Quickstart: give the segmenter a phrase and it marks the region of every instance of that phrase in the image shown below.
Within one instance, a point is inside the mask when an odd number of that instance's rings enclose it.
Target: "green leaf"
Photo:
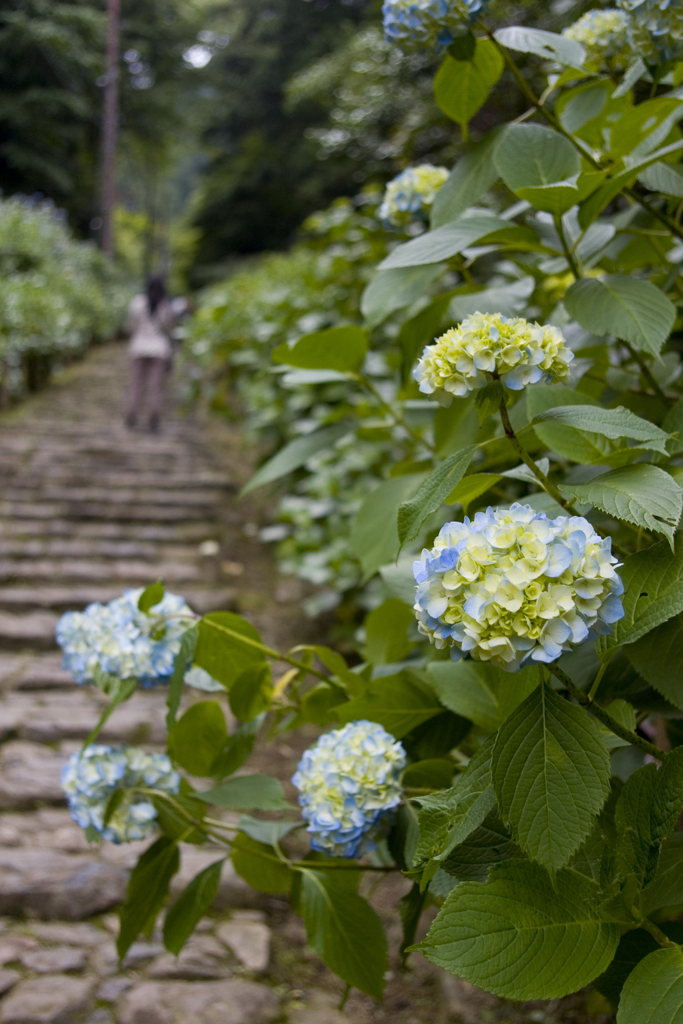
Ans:
[[[444,270],[445,266],[437,262],[422,266],[410,266],[387,270],[380,270],[372,279],[365,289],[361,298],[361,312],[369,328],[377,326],[393,312],[410,305],[422,296]]]
[[[590,832],[609,792],[610,761],[598,724],[585,710],[560,697],[545,682],[521,704],[499,730],[492,756],[492,778],[503,820],[510,829],[513,838],[529,857],[541,864],[552,874],[565,866]]]
[[[504,60],[494,43],[490,40],[479,38],[476,42],[475,52],[470,60],[458,60],[447,54],[434,80],[434,92],[437,104],[446,115],[459,124],[466,140],[469,122],[485,102],[493,85],[500,79],[504,66]]]
[[[362,367],[368,348],[369,340],[368,331],[354,325],[348,325],[314,332],[303,336],[291,347],[287,344],[280,345],[271,353],[274,362],[306,369],[329,369],[343,372],[358,373]]]
[[[330,449],[353,428],[350,421],[345,420],[309,434],[298,437],[288,443],[259,468],[240,492],[240,497],[259,487],[279,479],[304,465],[312,457],[322,451]]]
[[[495,38],[502,46],[519,52],[532,53],[545,59],[555,61],[566,66],[581,68],[585,59],[585,50],[579,43],[565,36],[543,30],[517,26],[499,29],[495,34]]]
[[[460,481],[467,469],[477,447],[473,445],[449,456],[429,474],[420,486],[412,499],[400,505],[398,512],[398,534],[401,546],[417,538],[423,524],[429,516],[440,508],[446,498]]]
[[[610,515],[638,526],[664,534],[668,538],[672,551],[674,532],[683,510],[683,491],[664,470],[650,464],[638,464],[616,469],[595,478],[586,484],[564,484],[559,487],[563,493],[576,499],[581,503],[593,505]]]
[[[526,276],[509,284],[468,293],[458,294],[450,302],[448,313],[450,319],[454,321],[460,321],[476,312],[491,313],[501,313],[507,316],[511,316],[523,310],[536,285],[535,279],[530,276]]]
[[[279,859],[273,847],[259,842],[242,832],[238,832],[232,843],[231,859],[236,872],[242,878],[251,886],[261,892],[272,893],[288,893],[291,889],[296,874]]]
[[[313,651],[321,661],[336,677],[348,693],[359,695],[364,691],[365,685],[360,676],[349,668],[344,658],[339,652],[328,647],[317,645],[307,645],[302,649]]]
[[[203,777],[212,776],[214,764],[224,750],[228,737],[224,714],[219,703],[215,701],[201,701],[192,705],[174,725],[168,735],[168,753],[173,760],[192,775]]]
[[[304,869],[302,873],[301,903],[309,944],[331,970],[350,986],[366,993],[381,1000],[384,986],[384,976],[388,965],[386,940],[381,922],[377,914],[362,897],[325,873]]]
[[[625,588],[625,593],[622,599],[626,615],[613,626],[612,635],[600,637],[596,645],[601,660],[616,647],[633,643],[651,630],[683,611],[683,546],[679,545],[673,556],[666,542],[660,542],[627,558],[619,573]]]
[[[643,958],[659,947],[656,941],[648,932],[641,928],[637,928],[624,934],[621,939],[614,959],[605,972],[592,982],[592,987],[602,994],[616,1007],[624,984],[632,971]]]
[[[615,924],[601,921],[592,907],[594,889],[591,883],[570,871],[561,871],[553,882],[541,867],[530,862],[514,860],[493,868],[485,885],[465,881],[457,886],[448,897],[423,943],[416,947],[427,959],[458,977],[500,996],[518,1000],[558,998],[581,989],[606,968],[614,955],[619,939],[619,929]]]
[[[291,832],[302,827],[304,823],[300,821],[267,821],[254,818],[248,815],[241,815],[238,828],[252,839],[265,845],[272,846],[280,841]]]
[[[683,617],[679,614],[658,626],[627,647],[626,653],[630,662],[642,678],[661,693],[672,704],[683,710]]]
[[[396,675],[382,677],[370,684],[370,689],[362,696],[335,708],[339,722],[345,723],[364,719],[378,723],[399,740],[417,726],[439,714],[444,711],[431,688],[410,678],[409,673],[403,672]]]
[[[343,688],[332,683],[320,682],[311,689],[302,697],[300,711],[301,721],[322,725],[338,721],[336,711],[337,707],[346,700],[346,694]]]
[[[397,341],[403,353],[402,364],[402,380],[404,384],[409,381],[411,368],[425,346],[433,341],[445,316],[453,292],[447,292],[438,296],[414,317],[404,322],[399,333]],[[388,271],[382,273],[397,273],[397,271]]]
[[[291,805],[285,800],[282,785],[277,778],[260,774],[234,777],[209,790],[196,793],[197,797],[206,803],[236,809],[247,809],[270,810],[291,809]]]
[[[485,493],[501,479],[501,475],[490,473],[477,473],[466,475],[444,500],[447,505],[461,504],[464,515],[468,514],[469,505]]]
[[[414,855],[414,864],[430,861],[431,867],[427,871],[427,879],[451,851],[480,826],[495,804],[490,771],[493,738],[490,738],[470,761],[466,770],[453,788],[419,799],[421,807],[419,818],[419,836]]]
[[[559,116],[562,127],[571,134],[575,133],[603,112],[610,95],[610,88],[603,79],[596,82],[588,82],[561,94],[555,105],[555,114]]]
[[[160,830],[168,838],[197,845],[202,845],[208,841],[208,834],[202,827],[192,827],[192,820],[200,822],[206,812],[206,806],[196,797],[193,789],[185,779],[181,779],[180,792],[169,799],[161,795],[156,795],[151,798],[157,812],[157,819]]]
[[[486,817],[481,825],[476,829],[461,843],[452,850],[443,862],[443,870],[460,881],[468,881],[485,882],[492,867],[513,858],[518,858],[522,856],[520,849],[511,839],[500,819],[497,809],[494,808]]]
[[[365,621],[366,639],[366,660],[374,664],[390,664],[401,661],[411,652],[415,642],[407,638],[407,630],[415,621],[414,613],[404,602],[391,597],[368,615]]]
[[[259,633],[248,621],[236,614],[229,612],[211,612],[200,621],[194,662],[229,689],[238,677],[248,668],[265,662],[265,654],[254,645],[262,643]]]
[[[176,720],[182,694],[186,671],[192,664],[198,636],[198,625],[193,625],[182,635],[180,649],[174,660],[173,671],[170,682],[167,697],[167,703],[168,711],[166,719],[167,730],[171,730]]]
[[[495,732],[521,702],[527,698],[538,686],[538,671],[536,667],[527,667],[512,676],[489,664],[466,660],[456,661],[431,661],[427,669],[430,680],[442,704],[457,714],[469,719],[487,732]]]
[[[630,154],[645,155],[668,136],[673,125],[680,115],[683,106],[680,99],[668,96],[661,96],[627,108],[609,127],[609,154],[611,159],[615,160]]]
[[[637,727],[636,714],[634,707],[623,699],[614,699],[604,710],[616,721],[629,731],[635,732]],[[628,741],[621,738],[609,730],[606,725],[599,723],[605,744],[609,751],[624,746],[629,746]]]
[[[454,762],[444,758],[434,758],[417,761],[411,764],[405,769],[402,778],[403,787],[418,788],[446,789],[451,786],[455,767]]]
[[[624,189],[630,185],[641,172],[661,159],[678,152],[683,148],[683,140],[679,140],[661,148],[634,162],[629,164],[626,168],[609,179],[599,188],[583,203],[579,212],[579,223],[582,229],[586,230],[607,205]]]
[[[144,589],[138,601],[138,609],[145,614],[162,601],[165,593],[164,586],[161,581],[157,581]]]
[[[253,750],[257,731],[261,721],[258,717],[251,722],[243,723],[229,735],[224,749],[212,767],[212,778],[224,778],[237,770],[247,761]]]
[[[657,162],[639,174],[638,179],[648,190],[678,197],[683,197],[683,166],[661,162]]]
[[[662,908],[677,907],[683,903],[683,832],[675,832],[662,845],[656,871],[652,880],[642,893],[642,912],[647,916]]]
[[[365,498],[352,526],[349,543],[352,554],[358,558],[364,571],[364,580],[368,579],[382,566],[393,561],[398,555],[400,543],[398,534],[397,515],[399,506],[413,495],[424,478],[424,474],[409,474],[384,481]]]
[[[441,262],[448,259],[494,232],[499,233],[501,240],[510,235],[515,236],[518,231],[518,226],[500,217],[488,214],[476,214],[454,221],[400,245],[380,264],[380,270],[404,267],[413,267]],[[530,232],[531,238],[536,237]]]
[[[167,898],[171,879],[178,869],[180,860],[176,841],[162,836],[141,855],[131,874],[124,903],[120,910],[120,929],[117,941],[117,950],[119,959],[123,959],[126,953],[140,933],[151,934],[158,914]]]
[[[461,450],[464,446],[474,443],[480,428],[478,415],[473,398],[455,397],[449,407],[437,407],[434,419],[434,441],[437,454],[443,458],[452,453]]]
[[[599,279],[585,278],[574,283],[567,291],[564,300],[567,312],[585,328],[598,336],[613,334],[629,342],[636,348],[656,356],[672,330],[676,315],[676,308],[661,290],[648,280],[620,274],[609,274]]]
[[[270,666],[266,664],[252,666],[244,671],[233,684],[230,690],[229,701],[231,710],[237,719],[242,722],[250,722],[270,707],[273,691]]]
[[[166,949],[177,956],[180,952],[202,917],[207,913],[217,894],[222,870],[225,858],[215,862],[196,875],[178,897],[166,915],[163,930],[163,939]]]
[[[622,991],[617,1018],[617,1024],[681,1024],[683,1020],[683,950],[679,948],[658,948],[642,960],[627,979]]]
[[[507,129],[494,154],[494,162],[502,178],[510,189],[537,208],[554,213],[562,213],[578,202],[578,190],[576,184],[581,167],[579,154],[568,139],[551,129],[542,126],[523,123],[512,125]]]
[[[458,218],[471,206],[477,203],[486,192],[491,188],[498,178],[498,173],[493,161],[493,153],[498,143],[501,129],[497,128],[489,132],[466,154],[458,161],[449,177],[437,193],[431,212],[431,226],[433,230]]]
[[[666,442],[671,436],[653,424],[621,406],[609,409],[590,405],[568,405],[548,409],[533,418],[532,425],[549,421],[575,427],[580,430],[593,432],[612,439],[627,437],[641,442],[641,446],[667,455]]]

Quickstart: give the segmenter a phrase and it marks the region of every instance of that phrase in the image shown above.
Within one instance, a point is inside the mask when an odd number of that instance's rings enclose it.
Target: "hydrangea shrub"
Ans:
[[[632,33],[646,30],[652,49],[623,69],[594,63],[588,38],[491,24],[489,15],[467,21],[477,55],[480,40],[525,96],[525,118],[481,138],[467,150],[435,198],[428,230],[384,248],[358,307],[332,323],[302,323],[272,346],[272,361],[284,376],[340,388],[317,406],[320,419],[257,470],[251,488],[324,464],[330,476],[350,457],[348,437],[380,445],[374,489],[352,508],[348,548],[375,597],[351,647],[310,646],[274,651],[247,620],[230,612],[184,616],[170,671],[157,676],[167,687],[168,765],[156,783],[127,769],[140,755],[98,752],[96,733],[65,773],[70,802],[91,835],[154,828],[159,835],[134,871],[121,917],[120,954],[163,908],[184,841],[221,846],[242,878],[262,891],[289,894],[314,947],[345,983],[380,999],[389,962],[380,917],[357,889],[358,876],[400,873],[411,885],[401,904],[404,933],[395,955],[424,955],[443,970],[508,1000],[554,1000],[592,986],[614,1006],[620,1024],[674,1024],[683,1014],[683,954],[679,943],[683,861],[678,825],[683,807],[681,640],[683,626],[681,313],[681,103],[670,64],[678,3],[620,3]],[[111,632],[94,630],[73,666],[112,697],[109,710],[149,678],[144,660],[112,673]],[[321,732],[302,759],[292,786],[248,769],[254,743],[303,725]],[[218,860],[167,910],[163,941],[176,954],[211,902],[223,861]],[[140,593],[123,628],[147,644],[165,639],[164,592],[158,587]],[[467,44],[443,58],[439,94],[459,97],[473,81]],[[212,698],[183,704],[184,686],[202,672],[212,680]],[[516,62],[519,51],[550,79],[541,97]],[[427,935],[416,945],[417,924],[427,906],[439,908]],[[427,5],[388,5],[417,18]],[[412,40],[433,53],[438,33]],[[228,731],[225,702],[239,724]],[[152,894],[146,881],[156,868],[159,881]]]

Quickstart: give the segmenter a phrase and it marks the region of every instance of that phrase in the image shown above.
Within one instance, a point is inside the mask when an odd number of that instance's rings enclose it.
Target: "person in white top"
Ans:
[[[175,320],[171,304],[167,297],[163,278],[157,274],[149,278],[145,294],[136,295],[131,301],[126,322],[126,331],[130,335],[129,350],[131,371],[126,423],[129,429],[134,429],[137,425],[145,392],[151,432],[159,429],[163,398],[164,379],[171,365],[172,350],[171,333]]]

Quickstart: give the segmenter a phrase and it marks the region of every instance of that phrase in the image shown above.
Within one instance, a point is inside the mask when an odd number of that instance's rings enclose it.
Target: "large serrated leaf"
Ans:
[[[501,129],[494,129],[486,135],[464,156],[458,161],[447,180],[437,193],[431,212],[431,228],[435,229],[456,219],[470,206],[476,203],[498,179],[498,173],[492,158],[494,150],[498,143]]]
[[[532,423],[552,422],[568,425],[580,430],[601,434],[610,439],[617,439],[625,437],[641,442],[641,446],[667,455],[666,442],[671,436],[655,425],[620,406],[608,409],[590,405],[568,405],[548,409],[536,416]]]
[[[526,667],[513,676],[490,664],[467,659],[458,662],[446,661],[433,661],[428,666],[427,671],[433,686],[442,703],[453,712],[469,719],[488,732],[494,732],[512,712],[538,685],[538,670],[534,667]]]
[[[500,818],[498,811],[494,808],[487,816],[479,827],[461,843],[454,848],[443,862],[443,869],[450,875],[460,881],[472,881],[485,882],[492,867],[509,859],[522,857],[521,851],[511,839]]]
[[[513,26],[507,28],[499,29],[495,34],[496,40],[503,46],[516,51],[534,54],[548,60],[556,61],[567,66],[580,68],[583,64],[586,55],[583,47],[576,41],[565,36],[544,30],[529,28],[525,26]]]
[[[580,156],[568,139],[548,127],[523,123],[510,125],[494,153],[494,162],[499,173],[511,191],[516,192],[523,188],[541,188],[562,183],[569,185],[568,179],[577,177],[581,169]],[[573,184],[572,189],[576,194],[576,188]]]
[[[560,491],[582,503],[596,506],[609,515],[666,536],[673,550],[673,536],[683,510],[683,491],[668,473],[656,466],[642,463],[619,468],[595,478],[587,484],[560,484]]]
[[[642,910],[646,916],[663,907],[677,906],[683,903],[683,832],[676,832],[663,843],[655,875],[650,883],[644,890],[642,894]]]
[[[381,921],[376,913],[363,898],[341,883],[330,877],[330,872],[302,870],[301,903],[309,944],[333,972],[339,975],[348,985],[381,1000],[387,966],[387,945]]]
[[[351,722],[359,720],[366,720],[377,722],[399,739],[421,724],[441,713],[443,708],[430,688],[413,679],[405,672],[390,677],[381,677],[371,684],[371,688],[363,695],[333,708],[341,722]]]
[[[659,161],[643,171],[639,176],[639,181],[652,191],[683,198],[683,169],[678,165],[673,165]]]
[[[617,1024],[683,1024],[683,950],[679,947],[655,950],[643,959],[628,977],[622,991],[617,1018]]]
[[[411,267],[437,263],[450,258],[486,236],[499,231],[514,234],[519,227],[502,218],[488,214],[478,214],[459,219],[431,231],[397,247],[380,265],[380,271],[396,268]]]
[[[676,308],[661,290],[648,280],[620,274],[610,274],[598,279],[585,278],[577,281],[569,288],[564,298],[565,307],[572,318],[576,319],[584,328],[599,336],[612,334],[629,342],[637,348],[657,356],[663,344],[669,336],[676,317]]]
[[[434,80],[434,93],[437,104],[448,117],[460,124],[466,139],[468,123],[485,102],[492,87],[501,76],[504,66],[504,60],[495,44],[490,40],[480,38],[476,40],[475,50],[470,60],[460,61],[447,54]]]
[[[514,860],[493,868],[486,884],[464,882],[457,886],[448,897],[424,941],[417,947],[427,959],[453,974],[497,995],[518,1000],[558,998],[582,988],[606,969],[617,948],[620,933],[616,925],[600,920],[592,906],[594,889],[591,883],[570,871],[562,871],[553,882],[541,867],[530,862]]]
[[[679,614],[652,630],[640,639],[627,647],[626,653],[630,662],[640,675],[669,701],[683,711],[683,617]]]
[[[400,505],[398,512],[398,533],[401,546],[415,539],[418,535],[421,527],[428,517],[439,509],[445,500],[462,478],[468,467],[477,448],[473,445],[449,456],[428,475],[410,500]]]
[[[667,543],[662,541],[642,551],[631,555],[619,571],[625,590],[623,600],[625,616],[615,624],[610,635],[601,637],[595,645],[602,660],[617,647],[632,644],[664,622],[683,612],[683,545],[677,545],[677,550],[672,554]]]
[[[544,683],[521,704],[499,730],[492,756],[492,778],[502,816],[514,839],[527,855],[553,873],[566,865],[591,830],[609,792],[610,768],[609,757],[597,722],[584,710],[563,699]]]

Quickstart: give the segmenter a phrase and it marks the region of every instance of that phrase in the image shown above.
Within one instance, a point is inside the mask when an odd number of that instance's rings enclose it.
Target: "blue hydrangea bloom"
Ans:
[[[528,505],[515,503],[508,509],[489,509],[461,522],[448,522],[440,531],[431,550],[425,549],[413,568],[417,587],[415,608],[419,630],[439,648],[450,647],[451,658],[456,661],[467,655],[513,673],[529,662],[551,663],[578,644],[611,633],[613,624],[625,615],[622,603],[623,585],[614,567],[619,564],[611,552],[611,539],[602,539],[584,517],[564,516],[551,520]]]
[[[386,227],[391,228],[407,227],[415,220],[427,221],[437,193],[450,174],[447,169],[429,164],[424,164],[413,168],[407,168],[388,183],[378,214],[379,218]]]
[[[103,605],[98,602],[91,604],[82,612],[67,612],[58,620],[55,638],[64,651],[63,666],[79,684],[93,681],[93,672],[96,666],[106,673],[121,679],[137,678],[144,688],[168,681],[172,673],[174,660],[180,649],[181,636],[196,618],[182,597],[169,593],[147,613],[139,611],[137,604],[143,589],[127,590],[123,596]]]
[[[568,28],[563,30],[563,35],[580,43],[586,50],[585,66],[592,71],[599,72],[603,70],[614,71],[625,70],[634,56],[628,40],[630,18],[623,10],[610,8],[603,10],[590,10]]]
[[[629,15],[629,41],[633,52],[642,58],[650,66],[677,61],[683,57],[683,0],[617,0],[619,7]]]
[[[426,46],[442,53],[458,36],[465,34],[485,11],[489,0],[384,0],[382,11],[386,41],[406,50]]]
[[[84,829],[92,826],[106,839],[118,844],[147,838],[156,830],[157,809],[145,795],[125,794],[105,827],[104,816],[115,790],[129,790],[134,787],[152,788],[176,795],[180,787],[180,777],[165,754],[149,753],[133,747],[113,748],[105,745],[91,744],[81,753],[73,753],[61,772],[61,784],[66,796],[72,818]]]
[[[312,838],[311,845],[314,850],[341,857],[355,858],[375,848],[378,839],[387,833],[392,820],[392,810],[400,803],[402,790],[399,777],[406,764],[405,750],[380,724],[358,720],[323,735],[316,744],[304,753],[292,782],[299,791],[299,801]]]

